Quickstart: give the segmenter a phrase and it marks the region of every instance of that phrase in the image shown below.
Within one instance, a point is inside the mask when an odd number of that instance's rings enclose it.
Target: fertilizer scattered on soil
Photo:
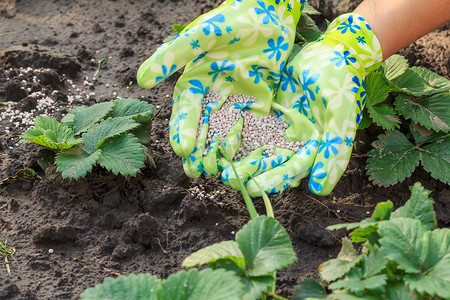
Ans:
[[[270,156],[274,155],[275,147],[287,149],[297,152],[304,146],[304,142],[298,142],[289,141],[283,138],[285,132],[289,125],[273,115],[263,116],[256,117],[251,111],[243,109],[247,104],[257,102],[255,97],[238,94],[234,94],[229,96],[220,109],[211,113],[209,117],[209,126],[206,149],[211,142],[216,134],[224,141],[231,129],[241,117],[245,120],[242,132],[242,141],[234,159],[240,159],[245,157],[255,150],[267,144],[267,149],[262,153]],[[203,111],[205,111],[209,103],[219,102],[221,97],[220,93],[214,92],[210,92],[203,98]],[[199,121],[199,128],[203,122],[203,115]],[[204,154],[207,155],[207,149]]]

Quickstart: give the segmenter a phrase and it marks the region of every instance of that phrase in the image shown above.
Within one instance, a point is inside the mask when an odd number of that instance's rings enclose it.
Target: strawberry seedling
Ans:
[[[81,106],[73,109],[59,122],[52,118],[40,116],[35,119],[35,128],[28,130],[21,136],[24,140],[38,144],[54,150],[56,152],[55,163],[57,167],[57,171],[62,173],[63,178],[79,179],[92,170],[93,166],[98,165],[117,175],[134,176],[144,167],[146,162],[152,166],[155,166],[148,146],[150,142],[151,120],[154,110],[152,105],[136,99],[118,99],[114,101],[96,104],[90,107]]]
[[[389,201],[377,205],[371,217],[358,223],[341,224],[328,227],[329,231],[344,228],[354,231],[350,232],[351,241],[344,237],[341,251],[336,259],[332,259],[322,264],[319,268],[319,272],[322,279],[329,283],[328,289],[332,291],[329,295],[321,283],[312,279],[305,279],[296,291],[295,300],[319,299],[450,299],[450,228],[437,229],[435,213],[433,209],[433,200],[428,197],[430,191],[425,190],[418,182],[413,187],[411,197],[404,205],[393,212],[393,203]],[[351,243],[363,243],[363,249],[359,254]]]

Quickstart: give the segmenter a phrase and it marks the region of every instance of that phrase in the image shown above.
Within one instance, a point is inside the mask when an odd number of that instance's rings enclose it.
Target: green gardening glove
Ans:
[[[366,98],[364,79],[367,74],[378,69],[382,61],[382,55],[379,42],[367,22],[361,17],[355,14],[346,14],[338,17],[329,26],[325,33],[316,41],[305,46],[300,52],[284,69],[276,100],[273,104],[273,112],[283,118],[299,131],[292,130],[286,133],[285,137],[290,140],[296,137],[307,145],[295,154],[273,159],[255,156],[245,164],[239,164],[240,175],[247,179],[246,186],[251,196],[257,196],[261,194],[259,186],[268,194],[279,194],[289,187],[298,185],[301,179],[310,175],[309,188],[314,194],[327,195],[331,192],[345,170],[350,158],[357,126],[361,121]],[[266,166],[264,170],[258,169],[252,174],[255,169],[263,160]],[[230,174],[226,180],[232,182],[232,174],[225,169],[223,175]],[[299,116],[296,122],[291,121],[296,112]]]
[[[295,31],[305,0],[228,0],[216,9],[201,16],[186,27],[175,40],[160,46],[153,55],[142,64],[138,71],[137,78],[139,85],[145,88],[151,88],[185,65],[185,69],[174,89],[172,115],[170,121],[170,142],[176,154],[184,158],[183,163],[186,174],[191,177],[197,177],[203,172],[208,175],[216,175],[217,169],[218,147],[211,144],[212,148],[205,151],[205,141],[207,137],[209,115],[220,108],[230,94],[242,94],[254,96],[257,101],[242,106],[259,116],[269,114],[274,92],[277,88],[285,62],[291,51],[295,35]],[[213,91],[219,94],[218,99],[203,104],[204,95]]]

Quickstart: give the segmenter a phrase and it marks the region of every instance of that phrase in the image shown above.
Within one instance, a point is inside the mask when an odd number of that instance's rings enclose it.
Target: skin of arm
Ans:
[[[450,0],[365,0],[355,9],[354,13],[358,14],[367,20],[380,43],[383,55],[383,59],[386,59],[426,34],[450,21]]]

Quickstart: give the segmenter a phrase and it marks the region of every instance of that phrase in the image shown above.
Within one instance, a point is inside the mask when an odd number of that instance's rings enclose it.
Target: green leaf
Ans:
[[[411,72],[412,71],[419,76],[432,87],[437,90],[447,91],[450,90],[450,80],[435,73],[427,69],[422,67],[417,67],[415,66],[411,68]]]
[[[385,202],[381,202],[376,205],[374,212],[373,212],[371,217],[377,221],[388,220],[390,217],[391,213],[393,209],[393,205],[392,201],[389,200]]]
[[[288,234],[284,228],[273,218],[264,216],[260,216],[253,219],[240,230],[236,235],[236,241],[245,258],[246,264],[249,270],[249,275],[254,276],[265,275],[293,264],[297,259],[296,255],[294,251]]]
[[[362,130],[368,128],[373,122],[373,121],[370,117],[366,106],[363,111],[363,116],[361,121],[359,125],[358,126],[358,130]]]
[[[95,125],[83,134],[83,140],[85,149],[89,152],[93,152],[101,147],[102,144],[108,139],[112,137],[120,135],[139,126],[139,124],[132,120],[124,118],[110,118],[100,123]]]
[[[384,101],[388,97],[389,93],[389,85],[383,75],[379,72],[372,72],[366,76],[365,81],[366,90],[367,96],[366,106],[371,107],[375,105]]]
[[[401,131],[394,130],[378,137],[380,139],[371,144],[375,147],[368,152],[367,169],[370,176],[369,178],[377,185],[388,186],[404,180],[406,178],[410,176],[420,161],[420,153],[408,139]]]
[[[350,292],[351,291],[345,290],[334,290],[332,294],[326,299],[341,300],[378,300],[383,299],[381,295],[378,293],[371,293],[370,291],[366,292],[363,294],[359,295],[355,295]]]
[[[22,138],[26,140],[52,149],[58,149],[58,147],[51,142],[47,140],[47,139],[44,134],[44,130],[43,130],[39,128],[33,128],[29,129],[21,135],[21,139]]]
[[[313,15],[318,15],[322,14],[318,11],[312,6],[306,2],[305,3],[302,13],[302,17],[304,14]]]
[[[35,120],[35,129],[30,129],[23,133],[21,137],[29,141],[54,149],[58,149],[63,150],[68,149],[76,145],[82,143],[80,139],[75,138],[73,130],[65,125],[50,117],[38,116]]]
[[[77,106],[72,109],[61,119],[61,123],[62,123],[69,127],[73,129],[75,121],[75,115],[79,113],[83,110],[89,108],[85,106]]]
[[[353,242],[364,242],[370,237],[378,237],[372,234],[376,233],[378,221],[372,218],[369,218],[357,223],[338,224],[327,227],[328,230],[336,230],[344,228],[348,230],[358,228],[350,234]]]
[[[244,300],[249,300],[260,299],[264,291],[267,291],[268,287],[272,285],[274,281],[274,280],[273,276],[269,276],[247,277],[243,276],[242,278],[241,276],[241,281],[244,285],[244,294],[241,299]]]
[[[302,15],[297,26],[297,33],[299,33],[306,41],[307,42],[312,42],[318,39],[323,33],[317,26],[315,22],[311,17],[306,14],[302,14]]]
[[[349,223],[339,224],[331,225],[327,227],[326,228],[326,229],[331,231],[332,230],[337,230],[345,228],[345,229],[349,230],[357,228],[360,226],[360,222],[356,222],[358,223]]]
[[[396,101],[394,102],[396,110],[407,119],[412,119],[415,123],[419,123],[428,129],[432,129],[436,131],[450,132],[450,93],[442,93],[426,98],[422,99],[402,94],[396,97]]]
[[[433,206],[433,201],[429,197],[430,191],[424,189],[422,185],[418,182],[413,186],[410,199],[401,207],[396,210],[392,213],[392,219],[399,218],[407,218],[416,219],[420,221],[427,229],[431,230],[436,227],[436,218]]]
[[[450,138],[448,135],[446,138],[436,141],[421,148],[422,160],[422,164],[425,170],[430,173],[431,177],[432,177],[445,183],[448,184],[450,183],[450,155],[449,151],[450,147]]]
[[[183,261],[182,266],[188,268],[193,266],[211,263],[220,259],[231,257],[243,258],[244,257],[238,245],[235,241],[225,241],[223,242],[214,244],[205,248],[199,250],[193,253],[189,256]]]
[[[411,123],[409,128],[414,138],[416,145],[428,143],[439,140],[448,134],[441,132],[437,132],[433,130],[426,129],[426,128],[416,123],[412,122]]]
[[[379,237],[377,233],[377,229],[378,229],[377,225],[371,225],[363,228],[359,228],[352,232],[350,235],[352,242],[357,243],[365,242],[365,241],[369,240],[369,242],[374,243],[378,240]]]
[[[425,299],[423,298],[413,294],[407,287],[403,282],[400,282],[392,283],[388,281],[388,284],[386,285],[385,296],[386,294],[386,299],[393,300],[401,300],[420,299]]]
[[[229,257],[227,258],[219,259],[210,263],[208,268],[215,269],[222,269],[230,271],[233,271],[234,273],[242,278],[248,275],[246,273],[245,259],[242,257]]]
[[[413,67],[413,68],[407,70],[401,75],[391,80],[391,91],[402,92],[419,97],[421,96],[439,94],[437,93],[447,92],[450,88],[450,81],[424,68]]]
[[[62,173],[62,178],[67,178],[78,179],[85,176],[89,172],[91,171],[93,166],[95,165],[101,154],[101,150],[98,150],[91,154],[84,153],[78,154],[62,153],[58,153],[55,160],[57,167],[57,171]]]
[[[58,148],[62,150],[68,149],[76,145],[81,143],[81,139],[76,138],[72,129],[65,125],[52,118],[38,116],[35,120],[35,126],[44,130],[44,135],[48,141],[54,145]]]
[[[114,109],[112,113],[112,117],[122,117],[135,118],[139,116],[148,117],[153,117],[154,111],[154,106],[144,101],[141,101],[137,99],[118,99],[114,101]]]
[[[406,58],[400,55],[396,54],[394,54],[387,59],[382,63],[380,68],[381,74],[382,74],[389,80],[391,80],[403,74],[408,68],[408,62]]]
[[[421,261],[422,255],[421,250],[422,246],[422,237],[427,229],[419,220],[407,218],[394,218],[388,221],[382,222],[378,225],[379,227],[378,232],[380,236],[381,251],[391,260],[398,264],[398,268],[410,273],[421,273]]]
[[[294,291],[294,296],[293,300],[299,300],[318,299],[323,300],[327,299],[327,293],[325,289],[321,283],[316,280],[309,278],[305,278],[300,284]]]
[[[296,44],[294,44],[292,50],[286,63],[288,63],[293,59],[294,59],[297,54],[301,51],[302,47],[300,45]]]
[[[81,295],[81,299],[86,300],[112,299],[117,300],[156,300],[156,291],[161,281],[155,276],[148,274],[132,274],[127,276],[120,276],[116,278],[112,278],[110,277],[105,279],[102,284],[99,284],[92,288],[86,289]]]
[[[139,140],[140,143],[144,145],[149,144],[150,144],[151,140],[151,135],[152,123],[150,119],[148,119],[148,121],[144,123],[140,123],[140,126],[132,130],[131,133],[136,136]]]
[[[170,275],[162,284],[157,294],[158,299],[171,300],[197,299],[220,300],[225,300],[240,299],[243,292],[243,286],[239,277],[232,272],[219,269],[217,270],[207,269],[200,271],[196,269],[192,269],[188,271],[181,271],[175,274]]]
[[[362,277],[365,278],[373,276],[379,274],[386,266],[388,262],[388,261],[378,247],[375,247],[373,251],[363,258],[362,265],[361,267],[363,271]]]
[[[426,293],[432,296],[437,295],[445,299],[450,299],[450,229],[444,228],[426,232],[422,238],[421,245],[415,245],[420,246],[413,250],[414,251],[420,252],[421,263],[420,270],[420,274],[410,274],[405,276],[405,282],[411,289],[416,291],[421,294]]]
[[[328,281],[328,282],[333,281],[342,277],[350,271],[354,266],[360,262],[363,256],[358,256],[350,240],[346,238],[342,238],[342,247],[340,252],[337,258],[329,260],[323,264],[319,268],[319,272],[322,279]]]
[[[101,120],[105,117],[112,111],[114,104],[111,102],[107,102],[103,103],[99,103],[92,106],[76,110],[76,113],[74,117],[74,124],[73,129],[76,135],[80,134],[87,131],[89,129],[95,124]]]
[[[382,289],[386,283],[386,275],[384,274],[376,275],[365,278],[363,278],[360,269],[353,269],[346,275],[344,279],[339,280],[329,285],[329,289],[347,289],[354,293],[361,294],[365,290],[371,290]]]
[[[172,26],[172,30],[176,32],[180,32],[184,30],[187,25],[177,24],[173,24]]]
[[[144,162],[145,158],[143,146],[138,141],[132,134],[125,134],[107,141],[100,147],[101,153],[98,163],[103,167],[115,174],[120,174],[124,176],[134,176],[145,166]]]
[[[385,105],[382,105],[378,106],[368,107],[368,112],[373,121],[384,129],[387,130],[393,130],[400,127],[400,121],[395,111],[392,107]]]

